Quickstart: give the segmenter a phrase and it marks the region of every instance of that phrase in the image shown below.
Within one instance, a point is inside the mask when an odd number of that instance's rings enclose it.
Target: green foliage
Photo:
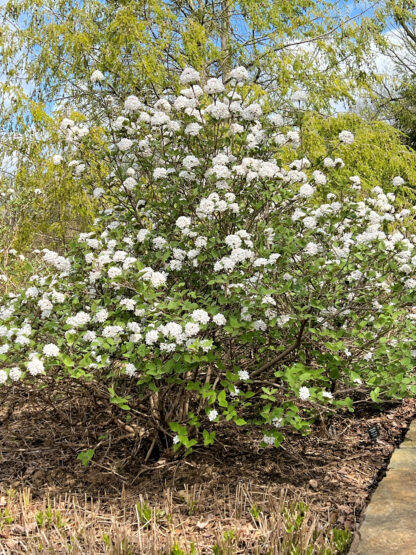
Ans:
[[[123,97],[133,92],[145,95],[171,86],[172,77],[177,77],[179,68],[189,64],[201,71],[204,78],[240,62],[258,73],[256,81],[281,97],[293,89],[306,87],[316,105],[325,106],[330,98],[351,98],[355,86],[365,84],[369,76],[362,69],[363,60],[368,61],[367,45],[370,38],[380,41],[378,35],[383,26],[382,10],[367,14],[365,2],[357,2],[350,14],[347,5],[336,6],[332,1],[299,0],[295,2],[266,0],[260,3],[250,0],[225,0],[220,3],[147,1],[131,0],[124,2],[89,0],[80,3],[69,3],[63,0],[9,0],[2,9],[4,24],[2,59],[7,77],[7,91],[21,91],[18,80],[23,74],[31,85],[33,98],[46,103],[55,101],[63,93],[70,95],[70,101],[91,107],[91,99],[87,99],[81,86],[95,69],[102,70],[113,90]]]
[[[53,526],[59,529],[64,528],[65,524],[62,519],[60,511],[53,510],[49,504],[45,511],[39,511],[36,515],[36,522],[39,528],[45,527],[49,527]]]
[[[140,500],[135,506],[139,525],[144,528],[152,527],[152,522],[158,522],[165,517],[166,514],[165,511],[155,508],[150,507],[146,502]]]
[[[78,454],[77,459],[80,460],[83,465],[84,466],[88,466],[93,457],[95,453],[94,449],[89,449],[84,451],[83,451]]]
[[[352,175],[359,175],[363,189],[367,195],[374,187],[379,186],[399,194],[403,203],[413,199],[416,191],[416,153],[403,144],[403,135],[396,129],[387,123],[379,121],[373,121],[369,122],[352,113],[339,114],[335,117],[325,117],[315,113],[307,113],[302,116],[300,124],[301,128],[305,155],[314,163],[319,163],[330,151],[341,157],[345,163],[345,168],[338,169],[331,178],[331,192],[340,192],[343,183]],[[347,129],[354,133],[354,142],[355,148],[351,149],[346,147],[337,140],[337,136],[343,129]],[[402,176],[405,181],[405,186],[398,190],[391,185],[392,179],[396,176]]]

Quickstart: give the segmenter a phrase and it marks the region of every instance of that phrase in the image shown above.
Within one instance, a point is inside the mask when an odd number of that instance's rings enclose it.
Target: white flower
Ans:
[[[151,330],[147,332],[145,336],[145,343],[148,345],[152,345],[158,341],[159,334],[158,331],[154,330]]]
[[[115,252],[113,256],[113,262],[121,262],[125,260],[127,256],[127,254],[126,252],[122,250],[119,250]]]
[[[238,82],[244,82],[248,80],[249,79],[249,75],[247,70],[244,66],[240,66],[230,71],[229,76],[230,79],[234,79]]]
[[[273,436],[269,436],[265,434],[263,437],[262,441],[268,445],[273,446],[275,442],[275,438]]]
[[[180,216],[176,221],[176,226],[181,230],[189,228],[191,224],[191,218],[184,216]]]
[[[52,310],[53,308],[53,304],[46,298],[42,298],[37,303],[40,309],[44,312],[48,312]]]
[[[195,122],[191,123],[186,126],[184,131],[186,135],[195,136],[197,136],[202,128],[202,126]]]
[[[234,135],[236,135],[243,132],[244,131],[244,127],[241,125],[236,123],[232,123],[230,126],[230,133]]]
[[[349,131],[345,131],[345,130],[339,133],[339,140],[345,144],[352,144],[354,141],[354,134]]]
[[[83,336],[83,340],[87,342],[91,342],[95,341],[97,336],[95,331],[90,330],[86,332],[85,333]]]
[[[168,100],[162,98],[158,100],[154,105],[155,110],[160,111],[162,111],[168,113],[171,111],[171,106]]]
[[[393,178],[392,182],[393,186],[397,187],[403,185],[405,182],[403,178],[399,176],[397,176]]]
[[[124,187],[129,191],[133,190],[137,184],[137,181],[132,177],[128,177],[123,183]]]
[[[313,229],[316,227],[317,223],[316,219],[313,217],[309,216],[304,218],[302,223],[306,229]]]
[[[139,231],[137,235],[137,241],[141,243],[144,242],[144,241],[146,237],[149,233],[150,232],[146,229],[144,228],[140,230]]]
[[[307,198],[313,195],[315,191],[314,187],[307,183],[306,183],[302,185],[299,190],[299,195],[304,198]]]
[[[137,97],[133,95],[129,95],[125,100],[124,105],[125,110],[129,112],[135,112],[139,110],[143,107],[143,105]]]
[[[318,252],[318,247],[316,243],[312,242],[308,242],[303,251],[306,255],[316,255]]]
[[[307,400],[310,396],[310,392],[308,388],[304,386],[302,386],[299,390],[299,395],[300,399],[305,400]]]
[[[48,264],[52,265],[57,269],[63,271],[69,271],[71,267],[70,261],[61,256],[59,256],[56,252],[48,250],[49,249],[44,249],[43,252],[44,253],[43,260]]]
[[[152,242],[153,247],[157,250],[160,250],[164,248],[167,243],[167,242],[163,237],[159,236],[158,236],[154,238]]]
[[[317,185],[324,185],[327,183],[327,179],[324,173],[318,170],[315,170],[312,175],[313,175],[314,180]]]
[[[209,105],[205,110],[206,113],[210,114],[213,118],[217,120],[226,119],[230,117],[230,113],[227,104],[224,103],[219,101],[216,101],[216,102]]]
[[[32,353],[29,355],[30,359],[28,363],[27,362],[27,367],[28,371],[32,376],[36,376],[44,371],[44,366],[43,361],[39,359],[37,354],[36,353]]]
[[[243,381],[246,381],[250,379],[250,375],[249,375],[248,371],[244,370],[239,370],[238,373],[239,379]]]
[[[63,157],[60,155],[54,155],[52,159],[54,165],[58,165],[63,161]]]
[[[20,378],[22,373],[20,369],[18,367],[14,367],[10,369],[9,374],[9,378],[13,381],[18,381]]]
[[[57,345],[50,343],[51,344],[46,344],[43,348],[43,354],[47,357],[57,357],[59,354],[59,349]]]
[[[96,70],[91,74],[90,79],[92,83],[94,83],[103,81],[105,78],[102,72],[98,70]]]
[[[107,274],[110,279],[113,279],[122,275],[122,269],[118,267],[114,266],[113,266],[109,268]]]
[[[166,273],[162,272],[153,272],[150,278],[150,280],[152,284],[155,288],[159,287],[165,284],[167,280],[167,276]]]
[[[17,335],[15,341],[16,344],[21,345],[26,345],[30,344],[30,342],[29,338],[23,335]]]
[[[277,146],[281,146],[285,145],[287,141],[286,136],[282,133],[278,133],[274,135],[273,138],[274,141]]]
[[[296,147],[300,145],[300,137],[299,132],[295,131],[289,131],[286,136],[287,136],[288,141],[292,142],[294,147]]]
[[[200,75],[198,71],[191,67],[186,67],[182,72],[180,76],[179,80],[181,84],[189,84],[198,83],[200,79]]]
[[[8,377],[6,372],[4,370],[0,370],[0,384],[4,384],[7,380]]]
[[[136,374],[136,368],[134,364],[130,363],[125,366],[125,374],[130,377],[134,377]]]
[[[111,325],[103,328],[102,335],[106,338],[114,338],[118,335],[123,331],[123,327],[116,325]]]
[[[135,310],[136,302],[134,299],[122,299],[120,302],[120,306],[124,307],[125,309],[129,311],[133,311]]]
[[[133,141],[127,138],[122,138],[117,145],[120,151],[124,152],[130,149],[133,144]]]
[[[406,280],[404,284],[406,289],[415,289],[416,287],[416,280],[411,278],[410,278]]]
[[[333,159],[329,157],[325,157],[323,161],[324,167],[329,168],[333,168],[335,167],[335,163]]]
[[[93,190],[93,197],[96,199],[101,198],[105,192],[103,188],[98,187]]]
[[[268,116],[268,118],[271,124],[277,127],[279,127],[283,125],[284,123],[283,116],[282,118],[281,114],[272,114]]]
[[[195,245],[197,249],[200,249],[206,247],[207,243],[207,238],[202,236],[198,236],[195,240]]]
[[[101,309],[96,313],[94,317],[94,321],[100,323],[104,323],[108,318],[109,314],[107,310],[105,309]]]
[[[117,117],[115,121],[112,122],[112,128],[115,130],[120,130],[124,127],[122,126],[126,126],[128,122],[128,119],[124,116],[119,116],[121,117]]]
[[[220,313],[218,313],[212,317],[213,322],[219,326],[224,326],[226,323],[226,319],[224,315]]]
[[[168,173],[167,169],[162,167],[158,167],[153,170],[153,177],[155,180],[165,178],[167,177]]]
[[[307,101],[308,97],[306,91],[299,90],[297,91],[296,91],[292,94],[291,99],[294,102],[303,102]]]
[[[89,314],[83,311],[79,311],[75,316],[69,317],[67,318],[66,323],[74,328],[76,328],[86,324],[87,323],[91,320],[91,318]]]
[[[324,390],[322,392],[322,396],[325,398],[329,399],[333,399],[333,394],[331,392]]]
[[[60,128],[63,132],[64,131],[68,129],[74,125],[74,121],[68,118],[63,118],[62,122],[61,120]]]
[[[208,414],[208,418],[210,421],[214,421],[218,416],[218,411],[216,409],[212,409]]]
[[[170,118],[169,117],[166,113],[161,111],[156,111],[152,116],[150,121],[151,125],[157,127],[168,124],[170,122]]]
[[[26,297],[29,298],[34,298],[39,295],[39,291],[37,287],[35,286],[30,286],[26,291]]]
[[[233,249],[239,248],[242,244],[242,240],[241,239],[238,235],[234,234],[233,235],[229,235],[225,238],[225,242],[227,246]]]
[[[182,161],[182,165],[188,170],[190,170],[200,165],[198,158],[192,155],[187,155]]]
[[[192,337],[198,334],[200,327],[198,323],[193,322],[189,322],[185,324],[185,330],[184,330],[187,337]]]
[[[205,86],[204,87],[204,91],[208,94],[213,95],[221,93],[225,90],[224,86],[221,81],[215,78],[212,78],[208,79]]]
[[[253,103],[243,109],[242,114],[242,118],[247,121],[253,121],[259,118],[262,114],[262,109],[259,103]]]
[[[206,324],[209,322],[210,318],[208,314],[205,310],[199,309],[198,310],[194,310],[191,315],[192,320],[193,320],[202,324]]]

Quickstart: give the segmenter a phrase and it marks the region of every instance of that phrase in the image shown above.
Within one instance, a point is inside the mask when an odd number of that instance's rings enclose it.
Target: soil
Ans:
[[[2,401],[0,433],[0,471],[1,489],[31,487],[32,497],[80,492],[87,498],[120,499],[120,493],[131,498],[145,498],[150,505],[159,505],[167,490],[177,504],[183,504],[192,490],[211,517],[225,514],[226,497],[234,498],[238,489],[249,484],[254,496],[266,492],[280,498],[284,494],[286,499],[303,499],[324,525],[355,530],[372,493],[384,474],[393,451],[401,442],[412,418],[416,413],[416,403],[414,399],[376,405],[366,402],[357,402],[355,413],[344,412],[315,427],[309,437],[289,432],[280,448],[259,448],[259,437],[251,435],[243,428],[228,427],[222,430],[213,446],[206,448],[197,448],[185,458],[175,459],[170,449],[144,461],[148,447],[118,427],[106,411],[92,410],[87,399],[50,404],[43,398],[16,392]],[[85,468],[77,458],[79,451],[94,446],[101,441],[89,466]],[[368,428],[376,424],[379,434],[375,442],[369,438]],[[197,519],[201,523],[201,510]]]

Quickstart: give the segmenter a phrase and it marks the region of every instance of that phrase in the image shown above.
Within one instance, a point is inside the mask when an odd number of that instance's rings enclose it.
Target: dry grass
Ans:
[[[294,555],[342,553],[349,542],[350,534],[344,531],[332,531],[323,527],[319,520],[300,499],[295,500],[283,488],[279,497],[265,489],[249,484],[239,484],[232,494],[227,487],[217,491],[217,499],[201,485],[174,492],[167,487],[158,505],[152,505],[146,496],[140,495],[138,499],[129,498],[124,490],[118,499],[97,498],[93,500],[81,495],[44,496],[34,499],[29,488],[4,492],[0,499],[0,537],[1,553],[8,554],[20,553],[87,554],[170,554],[174,555],[211,553],[224,555],[241,553]]]

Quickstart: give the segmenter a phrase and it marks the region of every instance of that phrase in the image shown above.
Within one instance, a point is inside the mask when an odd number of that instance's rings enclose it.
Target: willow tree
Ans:
[[[104,72],[109,93],[119,96],[136,92],[152,95],[172,86],[183,65],[195,66],[206,77],[227,74],[233,64],[240,63],[251,69],[255,81],[281,97],[299,87],[307,89],[314,105],[326,105],[332,99],[350,98],[357,86],[364,86],[368,77],[368,44],[384,26],[381,12],[370,11],[364,1],[356,3],[308,0],[144,0],[105,1],[87,0],[75,2],[64,0],[9,0],[1,9],[3,24],[1,61],[4,67],[6,91],[30,82],[33,98],[45,102],[70,101],[91,103],[85,87],[90,73],[96,69]]]
[[[416,149],[416,0],[387,0],[384,6],[384,14],[388,23],[385,35],[385,41],[380,44],[380,52],[384,55],[386,64],[382,64],[380,79],[377,85],[361,107],[361,113],[369,119],[383,119],[389,121],[403,133],[403,139],[411,148]]]

